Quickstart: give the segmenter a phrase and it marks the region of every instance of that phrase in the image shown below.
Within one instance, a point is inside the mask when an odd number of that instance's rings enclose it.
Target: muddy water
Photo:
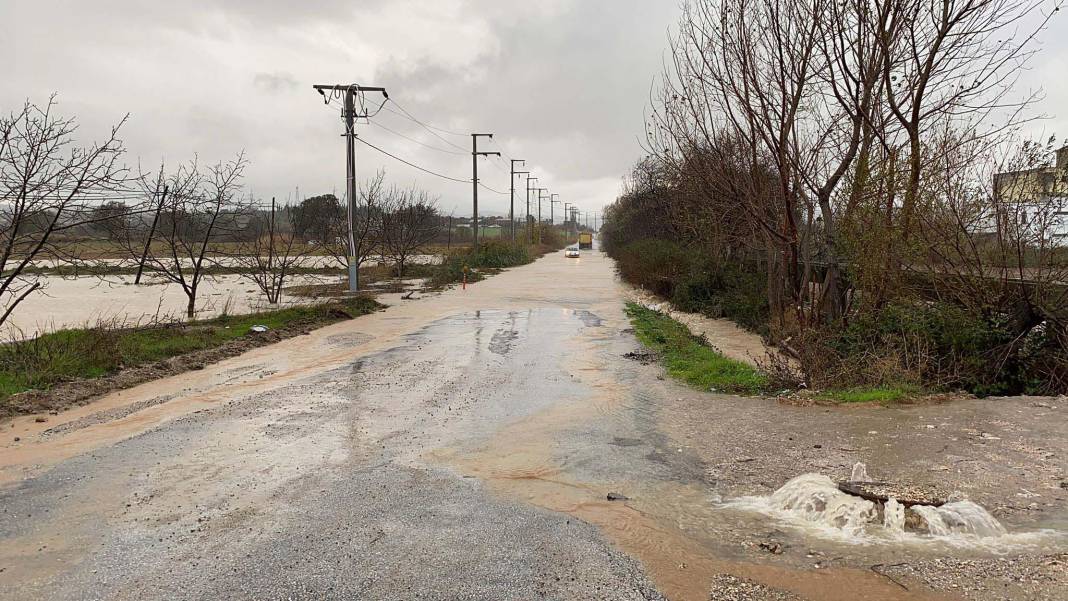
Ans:
[[[664,380],[657,365],[643,366],[622,357],[637,347],[622,311],[622,291],[607,261],[595,253],[574,262],[554,255],[467,288],[397,305],[386,311],[330,327],[228,360],[195,374],[149,383],[38,423],[31,417],[0,425],[0,480],[16,492],[51,473],[87,473],[75,494],[54,483],[63,499],[91,499],[54,509],[46,524],[17,524],[0,560],[19,566],[19,577],[37,578],[45,564],[34,550],[48,545],[49,572],[60,573],[57,563],[91,565],[89,550],[100,544],[102,522],[115,529],[131,519],[134,534],[156,536],[148,523],[200,532],[198,513],[214,516],[207,547],[232,554],[228,540],[254,528],[281,530],[286,516],[308,506],[302,477],[322,474],[315,491],[381,469],[447,469],[461,481],[482,482],[500,499],[571,515],[598,527],[607,539],[637,559],[671,599],[705,599],[716,574],[731,573],[809,599],[959,599],[947,586],[935,591],[919,577],[885,575],[885,565],[956,558],[985,560],[1001,551],[1017,563],[1063,551],[1062,544],[999,551],[835,540],[771,515],[732,506],[729,500],[768,494],[799,473],[818,472],[845,479],[855,461],[866,461],[873,477],[951,486],[993,510],[1012,533],[1058,527],[1066,516],[1058,482],[1064,478],[1065,424],[1063,409],[1022,399],[893,410],[867,407],[837,410],[785,407],[771,401],[706,394]],[[136,458],[114,459],[125,445],[143,450]],[[95,469],[97,456],[111,457],[119,468]],[[783,545],[781,556],[760,550],[766,540]],[[1056,598],[1011,589],[1007,598]],[[180,550],[193,556],[204,545],[198,540]],[[607,501],[609,491],[628,496],[626,501]],[[388,511],[376,519],[397,522]]]
[[[581,329],[563,342],[560,352],[561,363],[574,380],[581,401],[556,404],[505,427],[475,450],[434,450],[428,457],[451,462],[465,473],[489,481],[500,492],[552,510],[568,513],[598,526],[626,550],[641,559],[665,594],[674,599],[707,599],[710,580],[717,574],[731,573],[812,599],[941,599],[933,593],[910,592],[870,571],[843,567],[815,570],[808,566],[776,566],[751,563],[724,543],[742,532],[761,531],[760,518],[716,507],[711,487],[693,461],[657,432],[654,399],[634,394],[633,382],[621,384],[610,364],[620,338],[616,312],[599,329]],[[607,493],[622,491],[631,498],[624,502],[606,500]]]

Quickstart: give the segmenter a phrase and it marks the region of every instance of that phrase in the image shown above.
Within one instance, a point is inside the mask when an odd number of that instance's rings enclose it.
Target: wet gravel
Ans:
[[[710,601],[800,601],[801,598],[787,592],[773,589],[767,586],[742,578],[727,574],[714,576],[709,594]]]

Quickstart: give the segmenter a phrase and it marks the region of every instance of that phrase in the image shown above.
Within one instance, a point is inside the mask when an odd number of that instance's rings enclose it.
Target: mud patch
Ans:
[[[645,351],[632,351],[624,354],[623,357],[632,360],[639,362],[642,365],[649,365],[654,363],[657,361],[658,357],[656,353]]]
[[[600,327],[602,324],[602,319],[595,314],[587,310],[576,310],[572,313],[581,320],[586,327]]]
[[[489,350],[495,354],[503,356],[508,354],[512,348],[519,335],[518,331],[507,329],[498,329],[492,336],[489,346]]]
[[[374,339],[373,335],[357,332],[337,334],[327,337],[325,340],[327,344],[337,347],[356,347],[367,343]]]
[[[80,430],[87,427],[120,419],[147,408],[165,403],[177,397],[176,393],[154,397],[113,409],[99,412],[68,422],[42,432],[43,437],[48,437]]]

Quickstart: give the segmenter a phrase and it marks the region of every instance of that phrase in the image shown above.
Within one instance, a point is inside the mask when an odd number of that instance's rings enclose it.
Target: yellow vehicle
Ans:
[[[578,243],[579,249],[592,249],[592,233],[588,232],[580,232],[578,238]]]

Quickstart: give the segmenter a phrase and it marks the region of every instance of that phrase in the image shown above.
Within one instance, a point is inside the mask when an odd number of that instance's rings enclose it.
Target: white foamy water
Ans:
[[[905,507],[899,503],[896,499],[890,498],[884,506],[883,526],[891,533],[903,533],[905,526]]]
[[[944,536],[956,534],[969,534],[981,537],[993,537],[1005,535],[1007,531],[1001,523],[982,507],[975,503],[966,500],[947,503],[939,507],[927,506],[914,506],[912,509],[923,518],[930,534],[936,536]]]
[[[761,513],[773,517],[784,525],[794,527],[806,535],[853,544],[889,544],[938,545],[996,553],[1044,548],[1057,548],[1068,543],[1067,533],[1051,530],[1011,533],[992,515],[981,506],[968,500],[956,499],[938,507],[917,505],[907,509],[895,499],[889,499],[884,505],[842,492],[831,478],[823,474],[807,473],[794,478],[768,496],[743,497],[721,503],[721,507]],[[853,475],[868,477],[864,465],[859,463],[853,470]],[[907,519],[906,511],[916,514],[911,520]]]
[[[850,481],[855,482],[866,482],[870,481],[865,464],[860,461],[853,466],[851,474]]]

